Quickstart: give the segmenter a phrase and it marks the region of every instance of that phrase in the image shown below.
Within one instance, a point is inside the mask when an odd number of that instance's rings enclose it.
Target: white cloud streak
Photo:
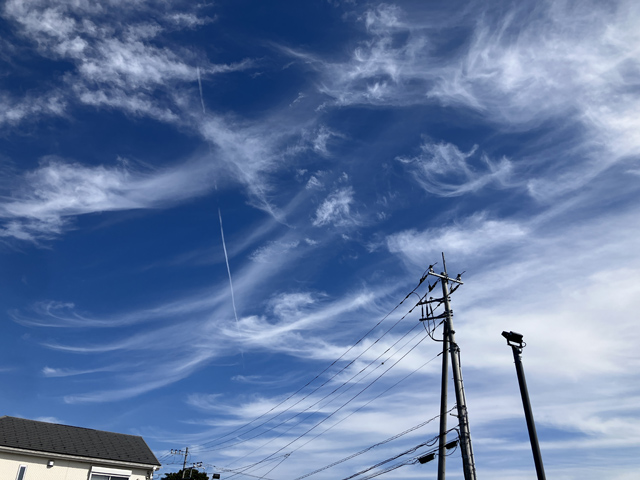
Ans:
[[[351,211],[352,206],[354,202],[354,191],[352,187],[345,187],[333,191],[322,203],[316,210],[315,217],[312,224],[317,227],[324,226],[330,224],[339,227],[343,227],[357,225],[359,221],[356,214]]]
[[[0,216],[6,223],[0,231],[0,236],[9,237],[35,242],[61,234],[72,217],[92,213],[168,206],[206,193],[212,186],[216,168],[210,164],[197,161],[177,167],[148,172],[136,171],[126,165],[92,167],[63,161],[59,159],[49,159],[38,168],[25,174],[19,179],[12,195],[0,203]]]
[[[62,93],[57,92],[53,92],[39,96],[28,95],[20,99],[0,94],[0,125],[17,126],[25,120],[34,117],[61,116],[65,115],[67,106],[67,100]]]
[[[229,258],[227,253],[226,244],[224,236],[223,224],[222,219],[221,211],[218,207],[218,212],[220,228],[221,237],[228,277],[231,296],[231,300],[236,324],[236,327],[239,328],[239,324],[236,306],[233,285],[232,277],[229,262]]]
[[[57,336],[41,343],[46,347],[62,352],[95,358],[98,362],[93,368],[102,372],[104,384],[108,390],[86,392],[65,396],[67,402],[99,402],[125,399],[169,385],[203,368],[217,358],[228,357],[240,352],[269,351],[311,357],[325,358],[334,353],[325,340],[313,338],[306,345],[299,342],[307,331],[324,331],[331,323],[340,321],[343,313],[366,311],[374,298],[370,293],[359,292],[345,298],[315,304],[323,295],[304,293],[281,294],[268,301],[268,315],[260,318],[242,314],[243,304],[238,305],[238,325],[229,302],[228,291],[221,283],[215,289],[209,288],[191,295],[142,309],[99,316],[81,312],[73,303],[43,302],[30,311],[14,311],[11,316],[19,323],[38,328],[54,328]],[[257,300],[256,293],[262,291],[262,285],[304,254],[305,249],[299,248],[283,257],[279,263],[248,262],[234,274],[234,288],[239,294],[239,298],[251,298],[252,303]],[[85,341],[78,343],[71,333],[77,328],[102,329],[101,341]],[[48,365],[43,371],[44,375],[57,377],[83,374],[84,370]],[[123,355],[128,358],[128,365],[138,365],[135,375],[122,367]],[[192,331],[199,331],[198,337],[193,337]]]
[[[433,228],[422,231],[408,230],[389,235],[387,239],[387,246],[390,252],[401,255],[412,264],[419,265],[427,265],[439,256],[440,252],[446,252],[462,263],[466,259],[494,254],[506,247],[517,245],[528,239],[529,227],[518,222],[498,219],[490,219],[486,213],[479,213],[447,226]]]
[[[87,105],[121,109],[133,115],[150,117],[165,122],[177,123],[184,122],[181,101],[174,93],[176,85],[186,85],[199,79],[201,74],[212,75],[247,69],[252,63],[245,59],[229,64],[210,64],[199,53],[163,43],[163,35],[177,28],[193,28],[210,22],[208,17],[199,18],[195,12],[198,8],[182,2],[168,7],[163,4],[164,14],[159,15],[152,2],[113,2],[119,16],[117,20],[105,5],[90,5],[85,2],[65,2],[15,1],[11,0],[4,4],[3,15],[17,26],[22,36],[33,42],[41,55],[57,60],[64,60],[74,63],[75,69],[64,76],[55,94],[49,94],[47,100],[36,103],[28,98],[22,101],[13,100],[0,119],[7,123],[14,124],[44,115],[64,114],[68,103],[79,102]],[[147,13],[154,8],[154,22],[134,20],[139,13]],[[163,101],[159,102],[158,92],[163,92]],[[194,11],[175,11],[180,8]]]
[[[484,187],[491,184],[501,187],[508,187],[511,174],[511,163],[504,157],[498,162],[491,161],[486,154],[480,155],[479,167],[474,167],[470,161],[476,156],[477,146],[466,153],[460,151],[455,145],[448,143],[441,143],[437,144],[426,142],[421,147],[421,154],[415,157],[398,157],[397,160],[410,166],[415,180],[428,192],[440,196],[457,196],[478,191]]]
[[[283,52],[305,62],[319,73],[318,91],[331,98],[324,106],[366,105],[397,106],[438,104],[468,109],[503,131],[524,131],[551,125],[574,127],[574,131],[555,148],[552,157],[559,158],[558,147],[570,161],[555,161],[547,166],[543,175],[527,178],[529,192],[537,200],[548,201],[577,190],[620,161],[640,154],[640,138],[637,112],[640,104],[634,88],[640,81],[640,35],[636,26],[640,18],[640,8],[632,0],[604,4],[595,2],[577,5],[566,2],[543,2],[533,6],[526,4],[510,7],[505,14],[497,16],[477,14],[472,5],[458,15],[448,19],[435,14],[429,17],[413,12],[416,6],[399,7],[385,4],[370,8],[360,18],[367,34],[347,60],[339,62],[325,60],[313,54],[284,48]],[[486,158],[486,179],[499,184],[509,177],[510,170],[508,161],[491,162]],[[468,42],[450,50],[442,50],[441,43],[462,25],[471,31]],[[447,195],[463,193],[454,185],[443,186],[442,191],[426,179],[422,185]],[[527,171],[549,159],[532,157],[521,171]],[[513,178],[519,185],[525,180]]]

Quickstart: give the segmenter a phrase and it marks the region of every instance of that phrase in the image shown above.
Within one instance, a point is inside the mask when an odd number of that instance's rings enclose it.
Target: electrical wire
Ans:
[[[278,459],[283,458],[278,464],[283,462],[282,461],[291,454],[286,452],[286,454],[280,455],[272,458],[265,462],[260,461],[255,463],[234,469],[230,469],[228,464],[226,470],[234,473],[226,478],[231,478],[237,475],[246,474],[246,472],[255,467],[264,463],[270,463],[274,462]]]
[[[354,400],[376,383],[383,376],[394,367],[423,342],[427,337],[425,336],[391,366],[375,379],[366,386],[359,392],[346,402],[327,416],[308,429],[303,433],[285,445],[281,447],[270,455],[264,458],[263,461],[270,459],[274,455],[280,452],[305,436],[320,425],[328,420]]]
[[[244,435],[272,421],[287,412],[324,386],[354,363],[381,340],[385,336],[412,312],[416,305],[411,309],[397,321],[374,342],[370,345],[352,360],[319,386],[315,388],[295,403],[271,418],[247,431],[243,433]],[[192,450],[203,451],[211,451],[224,449],[241,444],[265,434],[284,424],[289,422],[303,413],[307,411],[318,403],[334,393],[351,380],[350,379],[315,403],[294,415],[267,429],[253,436],[240,440],[235,443],[224,445],[233,440],[231,439],[221,442],[223,445],[218,445],[213,447],[201,448],[198,446],[192,448]],[[402,336],[391,346],[352,378],[353,379],[391,349],[400,341],[406,337],[415,327],[415,326]],[[403,300],[404,301],[414,292],[410,292]],[[332,363],[332,365],[342,358],[348,351],[337,360]],[[239,460],[253,453],[253,452],[238,459]],[[401,305],[401,301],[394,309]],[[201,445],[209,444],[211,441]],[[319,375],[314,378],[318,378]],[[285,402],[281,402],[280,405]],[[373,329],[366,334],[371,332]],[[362,341],[363,337],[359,342]],[[323,373],[327,370],[326,368]]]
[[[231,469],[220,467],[213,465],[211,466],[215,468],[216,469],[224,472],[235,473],[232,475],[225,478],[230,478],[236,475],[240,475],[265,480],[274,480],[268,478],[264,476],[259,476],[247,473],[240,472],[236,472],[236,471]]]
[[[440,414],[433,417],[400,433],[395,435],[353,454],[318,469],[314,471],[295,478],[294,480],[301,480],[345,462],[365,453],[379,446],[383,445],[399,438],[427,425],[436,419],[440,417]],[[455,407],[446,412],[446,413],[450,413]]]
[[[394,353],[382,362],[377,364],[377,367],[355,383],[350,382],[375,363],[392,348],[420,325],[416,324],[415,326],[401,337],[390,347],[364,367],[357,373],[320,399],[300,412],[286,420],[251,438],[254,438],[270,431],[290,421],[309,410],[332,395],[346,385],[349,384],[351,385],[327,403],[321,406],[316,410],[311,412],[299,421],[292,425],[287,429],[252,451],[241,457],[236,459],[233,463],[249,456],[283,435],[301,423],[312,415],[320,411],[329,404],[337,399],[359,384],[370,375],[380,368],[386,362],[400,352]],[[418,335],[416,335],[401,347],[402,349]],[[250,439],[244,439],[241,443]],[[227,446],[222,448],[229,448]]]
[[[292,453],[300,449],[309,443],[333,428],[341,423],[353,415],[367,406],[381,396],[385,394],[400,383],[405,380],[428,364],[439,356],[440,356],[440,353],[413,371],[408,374],[397,382],[389,387],[373,398],[348,414],[322,432],[306,442],[302,445],[291,452]],[[447,413],[451,412],[455,407],[447,412]],[[438,415],[436,418],[440,416]]]
[[[221,436],[204,443],[192,447],[193,451],[202,447],[221,440],[236,433],[264,417],[268,415],[276,409],[284,404],[311,384],[342,359],[368,336],[396,310],[421,286],[427,276],[424,273],[417,286],[409,293],[381,319],[354,344],[347,349],[343,354],[303,386],[266,412],[257,417],[251,421]],[[244,433],[245,434],[256,429],[287,411],[326,384],[336,376],[347,368],[371,348],[413,310],[413,308],[406,314],[371,345],[335,374],[321,385],[308,394],[299,401],[274,417]]]
[[[388,467],[378,472],[376,472],[360,479],[361,480],[368,480],[392,471],[404,466],[408,465],[413,464],[415,463],[415,459],[414,461],[407,461],[399,462]]]
[[[427,441],[417,445],[394,456],[384,460],[374,465],[362,470],[341,480],[350,480],[385,464],[395,460],[401,457],[415,452],[421,448],[425,446],[433,446],[439,439],[440,435],[436,435]],[[450,431],[454,429],[450,429]]]
[[[283,462],[290,456],[290,454],[286,454],[282,457],[284,458],[279,462],[262,476],[259,478],[264,479],[265,477],[265,476],[272,472],[274,470]]]
[[[409,298],[424,281],[427,276],[425,274],[416,287],[406,295],[404,299],[400,302],[391,310],[355,343],[344,352],[339,358],[335,360],[328,366],[302,387],[266,412],[247,423],[222,436],[191,448],[193,449],[206,450],[198,447],[206,446],[240,431],[268,415],[280,406],[284,405],[286,402],[302,391],[314,382],[341,360],[351,351],[366,338],[383,322]],[[345,407],[363,393],[403,359],[421,343],[427,338],[424,337],[390,367],[385,370],[381,375],[376,378],[368,385],[333,412],[322,420],[314,425],[301,435],[264,459],[250,466],[243,467],[242,470],[247,470],[252,468],[257,465],[272,461],[281,457],[272,457],[276,454],[297,441],[319,426]],[[297,402],[273,417],[243,433],[244,434],[248,433],[262,426],[288,411],[331,381],[333,379],[352,365],[391,331],[410,313],[418,306],[419,301],[404,315],[363,351],[321,385],[310,392]],[[234,472],[234,475],[245,475],[266,480],[266,476],[288,458],[292,452],[300,449],[326,432],[373,401],[404,380],[441,354],[438,354],[431,360],[412,372],[377,396],[333,425],[289,453],[282,456],[281,460],[265,474],[261,476],[254,475],[236,470],[224,469],[230,472]],[[392,345],[373,361],[346,382],[329,394],[324,397],[320,401],[335,393],[336,391],[362,373],[385,354],[412,331],[416,327],[413,327]],[[351,385],[347,391],[359,383],[376,370],[387,361],[400,352],[396,352],[371,372],[361,379],[355,384]],[[432,333],[442,322],[436,326],[434,321],[434,325],[431,329],[424,326],[428,336],[434,340]],[[429,293],[436,285],[435,283],[433,286],[429,285]],[[343,391],[337,398],[347,392]],[[441,301],[436,308],[443,302]],[[313,406],[320,402],[316,402]],[[290,419],[282,423],[292,420]],[[250,440],[246,438],[244,441]],[[391,460],[399,457],[391,458]],[[431,320],[429,323],[431,327]],[[401,467],[404,463],[399,465]],[[407,342],[402,348],[409,342]],[[229,442],[227,441],[221,443]]]
[[[288,453],[292,454],[296,451],[299,450],[308,444],[335,427],[356,413],[364,408],[377,399],[382,396],[402,382],[423,368],[442,354],[439,353],[433,357],[416,369],[406,375],[371,399],[336,422],[322,432],[318,434],[290,452]],[[248,466],[242,467],[245,471],[261,462],[258,462]],[[420,426],[425,425],[433,420],[432,418]],[[454,407],[446,413],[449,413],[455,409]],[[439,417],[438,414],[434,419]]]

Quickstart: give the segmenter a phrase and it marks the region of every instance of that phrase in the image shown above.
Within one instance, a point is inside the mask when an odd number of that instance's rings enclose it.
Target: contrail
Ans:
[[[202,106],[203,114],[206,114],[204,101],[203,98],[203,92],[200,71],[199,67],[196,67],[197,71],[197,76],[199,88],[201,104]]]
[[[233,286],[228,257],[224,235],[223,226],[220,208],[218,208],[219,219],[220,225],[222,242],[228,274],[231,294],[232,303],[236,324],[237,329],[239,332],[239,322],[236,307]]]

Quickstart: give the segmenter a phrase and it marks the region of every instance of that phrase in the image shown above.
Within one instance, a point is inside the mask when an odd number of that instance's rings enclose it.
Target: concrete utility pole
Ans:
[[[444,303],[444,313],[435,317],[431,315],[430,319],[443,318],[443,350],[441,392],[438,471],[438,480],[445,480],[446,454],[447,447],[452,448],[446,441],[447,425],[447,418],[448,358],[447,353],[449,353],[453,372],[454,386],[459,425],[459,436],[463,465],[464,480],[476,480],[475,464],[470,434],[464,389],[460,364],[459,348],[455,341],[455,332],[452,321],[453,313],[450,306],[449,295],[449,282],[461,285],[460,275],[455,278],[450,278],[447,273],[445,259],[443,253],[443,272],[437,275],[430,265],[427,275],[423,279],[430,275],[438,278],[442,286],[443,299],[435,299],[425,300],[426,296],[418,303],[426,305],[436,302]]]
[[[522,349],[527,345],[523,341],[523,335],[512,331],[510,332],[503,331],[502,336],[506,338],[508,344],[512,349],[523,406],[534,459],[534,462],[538,480],[546,480],[538,439],[527,387],[521,357]]]
[[[183,470],[183,479],[184,477],[184,473],[186,466],[188,454],[188,446],[187,448],[186,446],[184,455]]]
[[[449,347],[448,334],[448,322],[443,322],[443,339],[442,362],[441,395],[439,434],[438,473],[437,480],[445,480],[446,460],[446,447],[447,415],[448,377],[448,353]]]
[[[447,315],[445,323],[448,323],[448,329],[451,360],[454,382],[454,386],[459,423],[460,433],[460,444],[463,464],[464,480],[476,480],[476,471],[470,435],[465,395],[464,391],[462,375],[459,358],[459,348],[455,340],[455,332],[452,321],[453,313],[450,307],[449,299],[448,278],[446,271],[441,274],[444,278],[441,280],[445,309]]]
[[[183,469],[182,467],[183,477],[181,478],[185,478],[185,472],[188,456],[188,447],[185,447],[185,451],[183,452],[182,450],[176,449],[171,449],[171,451],[170,451],[172,455],[183,455],[184,453]]]

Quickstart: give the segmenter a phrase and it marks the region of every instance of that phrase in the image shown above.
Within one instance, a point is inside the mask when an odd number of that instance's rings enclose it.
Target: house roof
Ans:
[[[64,425],[31,420],[7,416],[1,416],[0,421],[0,446],[10,447],[34,451],[69,455],[150,465],[161,465],[142,437],[137,436]]]

